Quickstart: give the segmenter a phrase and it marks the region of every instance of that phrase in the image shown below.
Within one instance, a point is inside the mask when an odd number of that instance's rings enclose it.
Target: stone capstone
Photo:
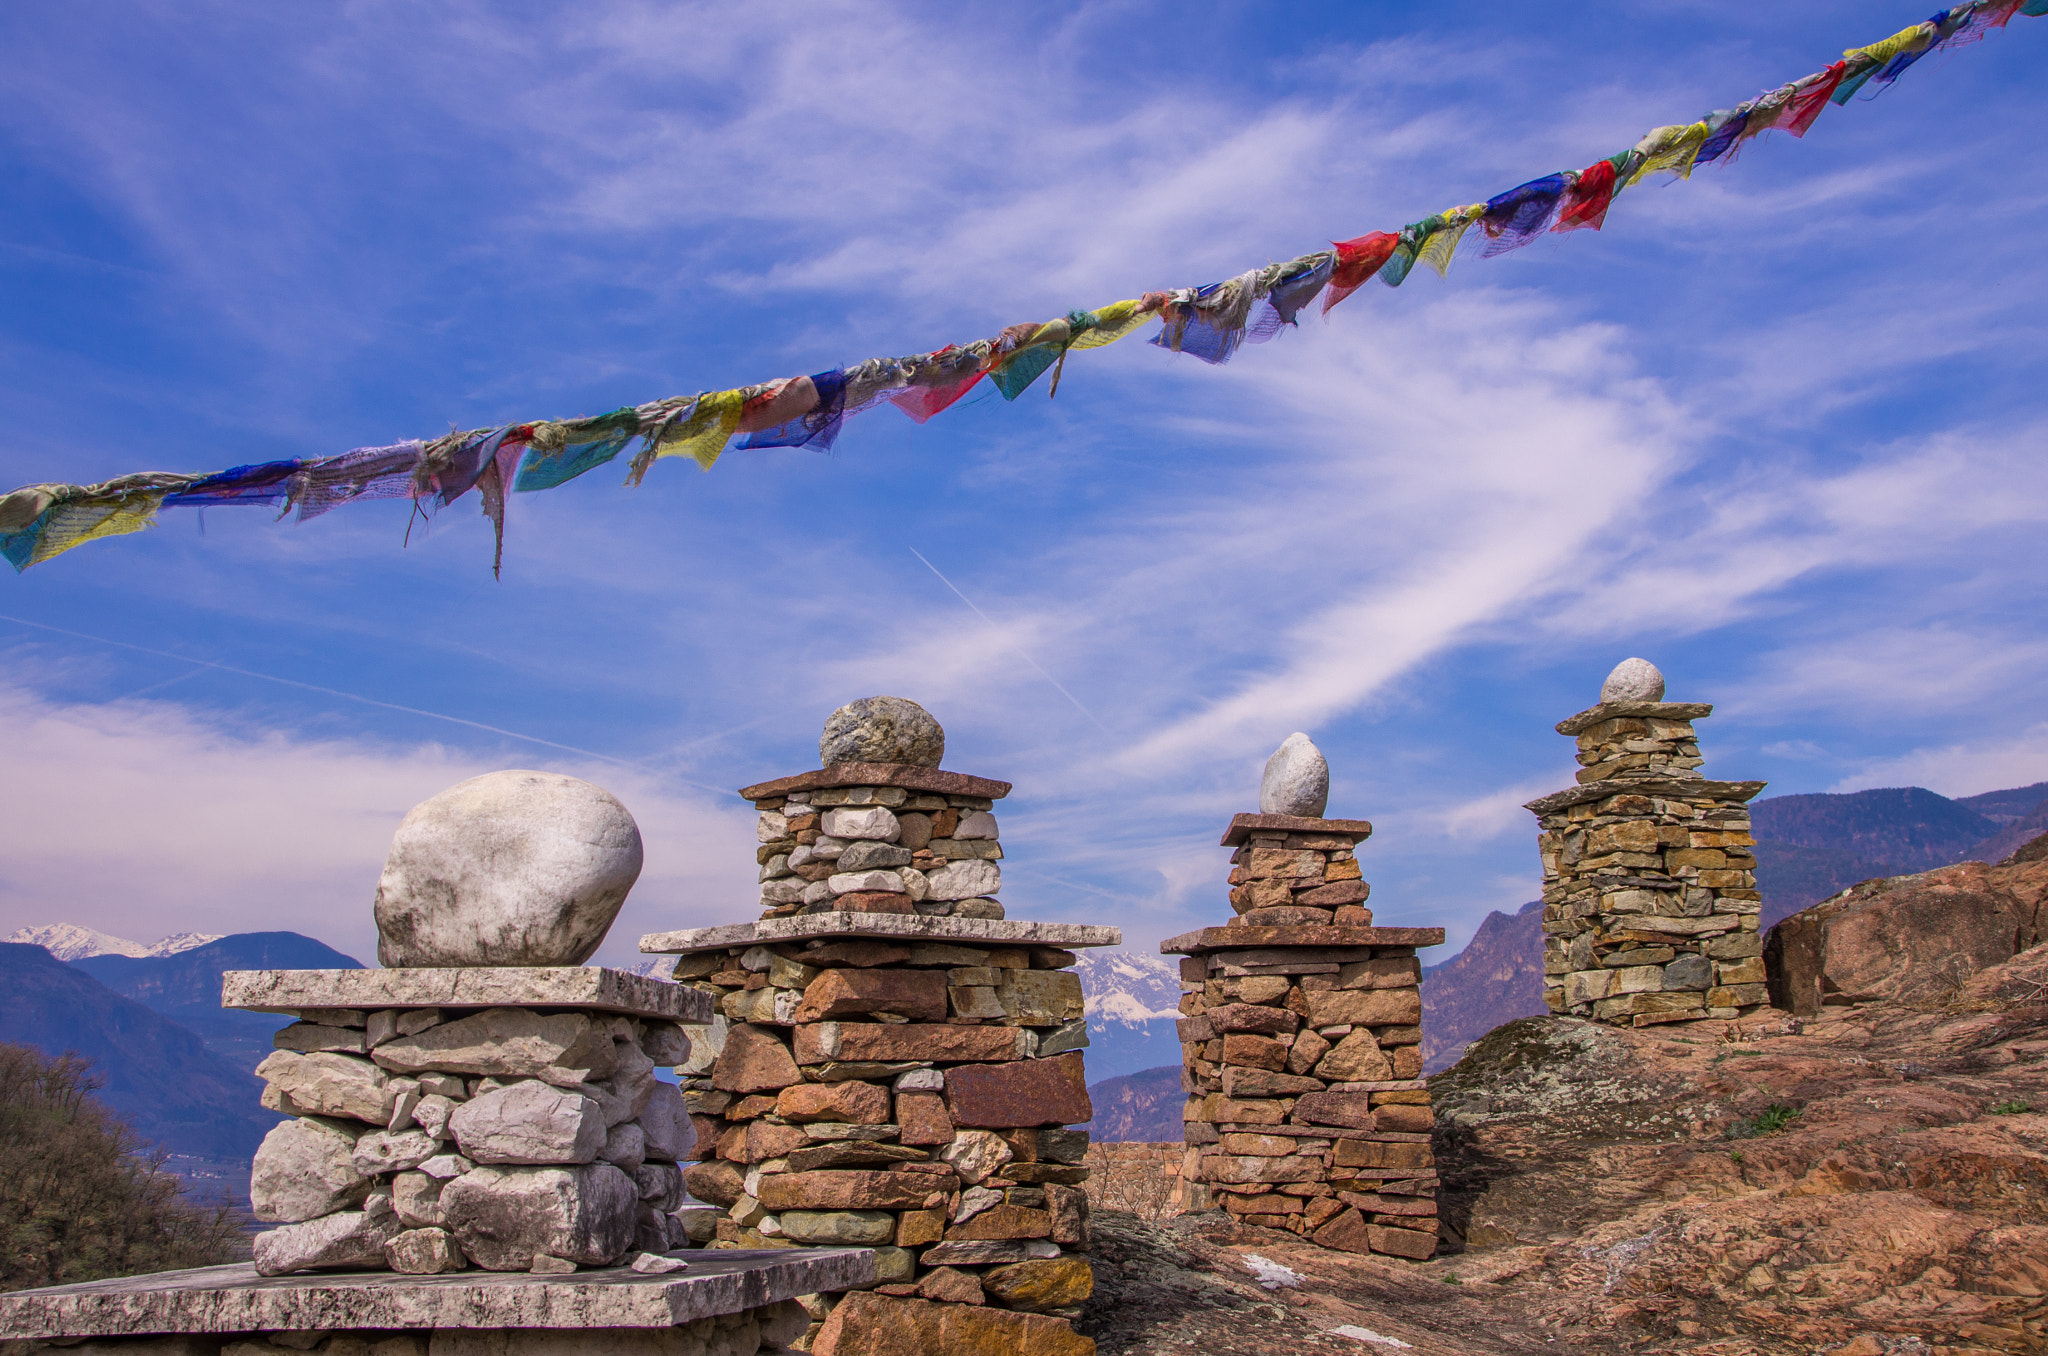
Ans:
[[[273,1223],[298,1223],[360,1204],[372,1186],[372,1176],[355,1167],[352,1158],[362,1127],[322,1118],[302,1118],[283,1122],[270,1130],[257,1150],[252,1167],[249,1198],[257,1219]]]
[[[593,955],[642,869],[641,837],[631,814],[611,794],[588,782],[554,773],[518,770],[492,773],[463,782],[414,807],[400,823],[378,885],[374,908],[379,934],[379,960],[386,967],[489,966],[577,966]]]
[[[509,1164],[583,1164],[595,1159],[608,1138],[601,1105],[591,1097],[532,1079],[486,1092],[460,1105],[450,1118],[450,1127],[462,1152],[476,1163]]]
[[[821,763],[826,768],[845,763],[882,763],[937,768],[943,760],[946,740],[942,726],[923,708],[911,700],[889,696],[876,696],[852,702],[833,711],[825,723],[819,744]]]
[[[633,1178],[610,1164],[595,1163],[577,1167],[480,1167],[453,1180],[442,1190],[440,1203],[446,1224],[464,1253],[481,1268],[497,1271],[524,1271],[539,1253],[585,1265],[607,1265],[633,1247],[638,1191]]]
[[[1315,819],[1321,818],[1327,806],[1329,770],[1324,756],[1305,733],[1297,732],[1290,735],[1268,759],[1263,772],[1260,791],[1261,814],[1294,816]]]
[[[1662,701],[1666,688],[1664,676],[1656,666],[1645,659],[1632,657],[1618,663],[1604,681],[1600,693],[1600,703],[1657,703]]]

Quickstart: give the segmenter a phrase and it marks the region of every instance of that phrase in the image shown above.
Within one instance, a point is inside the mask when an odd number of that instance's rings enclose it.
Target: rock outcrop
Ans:
[[[1915,875],[1868,881],[1781,922],[1766,936],[1764,956],[1773,1007],[1810,1017],[1823,1008],[1883,1000],[1921,1006],[1948,1001],[1977,973],[2007,960],[2048,937],[2048,835],[1994,867],[1973,861]]]

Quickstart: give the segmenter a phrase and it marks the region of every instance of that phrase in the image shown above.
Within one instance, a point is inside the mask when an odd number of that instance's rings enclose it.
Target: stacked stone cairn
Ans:
[[[1258,813],[1236,815],[1221,841],[1232,853],[1231,923],[1162,942],[1162,953],[1183,955],[1180,1035],[1186,1093],[1181,1206],[1191,1212],[1220,1206],[1241,1224],[1288,1230],[1329,1248],[1426,1260],[1437,1247],[1437,1212],[1430,1095],[1422,1076],[1418,947],[1442,944],[1442,929],[1375,927],[1354,850],[1372,831],[1366,821],[1326,819],[1328,764],[1305,734],[1291,735],[1267,763]]]
[[[673,977],[710,995],[719,1012],[680,1074],[701,1159],[684,1173],[692,1197],[720,1206],[714,1249],[857,1243],[875,1249],[878,1286],[839,1305],[820,1300],[806,1344],[823,1353],[867,1350],[874,1333],[891,1349],[1092,1351],[1067,1323],[1091,1292],[1085,1132],[1063,1128],[1092,1118],[1081,1051],[1088,1042],[1074,945],[1117,945],[1117,929],[1003,920],[994,805],[1010,784],[940,770],[944,731],[914,702],[878,696],[839,709],[825,725],[819,770],[742,789],[759,814],[764,914],[759,922],[646,936],[642,951],[679,954]]]
[[[385,1269],[416,1275],[476,1269],[553,1273],[614,1264],[637,1250],[643,1267],[682,1267],[659,1258],[685,1236],[673,1214],[685,1201],[680,1167],[692,1148],[692,1126],[677,1086],[655,1080],[656,1067],[688,1063],[692,1051],[682,1023],[707,1018],[703,999],[664,981],[581,966],[602,940],[641,867],[641,838],[629,812],[600,787],[546,772],[499,772],[463,783],[415,808],[398,829],[375,904],[384,970],[231,972],[224,981],[224,1006],[294,1014],[259,1069],[265,1107],[294,1116],[269,1132],[254,1158],[250,1197],[256,1218],[275,1226],[254,1238],[254,1266],[264,1276],[314,1269]]]
[[[1693,722],[1712,714],[1710,704],[1664,702],[1665,679],[1653,664],[1634,657],[1617,666],[1603,685],[1600,703],[1557,724],[1558,731],[1578,740],[1579,785],[1527,804],[1539,821],[1542,865],[1545,999],[1551,1011],[1632,1026],[1750,1015],[1767,1004],[1749,802],[1766,783],[1706,780]]]
[[[924,709],[905,699],[883,696],[856,701],[834,712],[821,738],[821,756],[834,784],[819,782],[797,790],[780,783],[742,791],[758,810],[762,918],[775,918],[834,911],[1000,919],[1001,848],[992,804],[1009,786],[967,777],[956,782],[968,791],[947,793],[905,784],[900,768],[937,769],[944,752],[944,730]],[[933,784],[957,784],[941,776]]]

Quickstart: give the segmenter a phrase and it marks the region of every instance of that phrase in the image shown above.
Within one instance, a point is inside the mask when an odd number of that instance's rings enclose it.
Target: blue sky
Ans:
[[[1710,775],[1770,778],[1773,793],[1916,784],[1957,795],[2048,778],[2041,315],[2048,274],[2032,233],[2048,194],[2039,76],[2048,20],[2019,19],[1987,42],[1925,60],[1892,89],[1693,177],[1623,194],[1606,226],[1357,297],[1219,369],[1133,341],[1070,361],[1055,400],[977,394],[924,427],[882,410],[849,425],[833,452],[730,453],[710,475],[670,460],[629,492],[619,464],[512,504],[501,583],[472,497],[403,546],[405,506],[366,503],[296,527],[255,509],[184,512],[2,582],[0,929],[63,919],[134,937],[283,926],[370,955],[369,901],[388,836],[406,807],[460,778],[498,766],[554,766],[614,788],[642,822],[649,866],[602,957],[628,959],[641,931],[752,917],[751,818],[730,788],[815,765],[817,728],[834,705],[880,691],[922,700],[949,729],[948,767],[1017,783],[1002,811],[1011,915],[1118,923],[1134,946],[1225,917],[1220,827],[1255,802],[1259,763],[1293,729],[1310,731],[1333,763],[1332,814],[1375,820],[1366,867],[1381,921],[1469,930],[1537,888],[1529,798],[1570,783],[1570,743],[1552,731],[1627,654],[1658,661],[1674,698],[1718,703],[1702,730]],[[1156,288],[1205,283],[1587,162],[1804,73],[1923,16],[1887,3],[1622,3],[1493,7],[1141,3],[1016,7],[775,4],[13,6],[0,19],[13,70],[0,91],[0,487],[327,453],[515,419],[571,415],[933,347]]]

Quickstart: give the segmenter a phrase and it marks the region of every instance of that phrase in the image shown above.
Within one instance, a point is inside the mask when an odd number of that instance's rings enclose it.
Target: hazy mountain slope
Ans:
[[[209,1050],[197,1033],[110,989],[77,966],[60,962],[39,946],[0,943],[0,1040],[33,1046],[51,1055],[74,1051],[93,1060],[95,1073],[105,1082],[99,1097],[145,1137],[176,1153],[209,1159],[248,1159],[265,1132],[281,1118],[260,1108],[261,1080]]]
[[[1504,1022],[1548,1011],[1542,996],[1542,902],[1536,899],[1512,915],[1497,911],[1490,913],[1464,949],[1448,959],[1424,968],[1421,990],[1424,1068],[1431,1074],[1455,1063],[1467,1045]]]
[[[1090,1126],[1091,1138],[1098,1142],[1180,1142],[1183,1134],[1183,1113],[1186,1097],[1181,1084],[1181,1066],[1177,1063],[1091,1083],[1089,1091],[1095,1114]]]
[[[290,1019],[273,1015],[220,1009],[221,975],[228,970],[279,969],[357,969],[362,964],[314,939],[292,932],[233,934],[190,950],[154,959],[102,954],[75,961],[71,964],[113,990],[194,1031],[215,1055],[250,1071],[272,1050],[272,1034]]]
[[[1980,813],[1921,787],[1877,789],[1845,794],[1790,795],[1765,799],[1752,804],[1753,831],[1758,839],[1802,847],[1827,849],[1890,865],[1899,873],[1918,872],[1966,859],[1971,849],[1999,831],[2001,824]]]

